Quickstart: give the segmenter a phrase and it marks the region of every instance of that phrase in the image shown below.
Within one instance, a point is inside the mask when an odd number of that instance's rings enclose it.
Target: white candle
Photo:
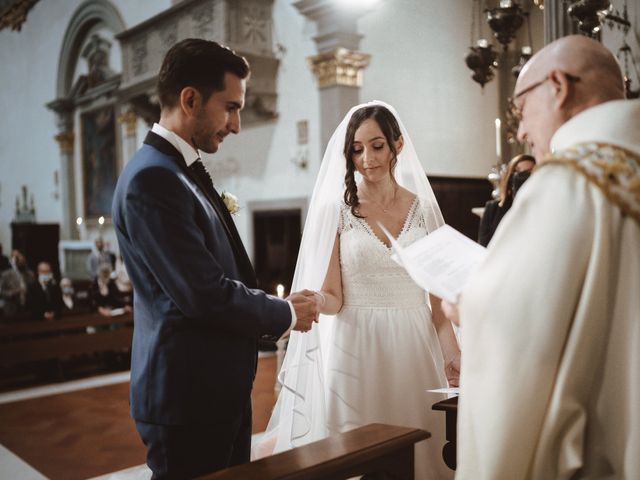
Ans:
[[[500,118],[496,118],[495,122],[496,134],[496,153],[499,160],[501,160],[502,157],[501,152],[501,122]]]

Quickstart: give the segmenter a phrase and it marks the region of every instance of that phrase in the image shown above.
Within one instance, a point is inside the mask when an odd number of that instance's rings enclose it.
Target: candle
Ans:
[[[496,118],[495,122],[496,136],[496,153],[499,160],[503,159],[502,158],[501,149],[501,122],[500,118]]]
[[[284,289],[285,289],[284,285],[280,284],[278,284],[276,288],[277,296],[280,298],[284,298]]]

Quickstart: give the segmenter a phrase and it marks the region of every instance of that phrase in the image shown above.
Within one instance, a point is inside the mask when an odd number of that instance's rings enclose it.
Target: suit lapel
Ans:
[[[187,167],[183,157],[177,149],[167,140],[153,132],[149,131],[143,143],[150,145],[161,152],[176,159],[176,162],[186,176],[198,186],[207,198],[217,214],[220,220],[235,253],[236,259],[242,272],[246,280],[246,286],[253,288],[257,287],[256,275],[232,218],[221,197],[212,185],[205,185],[191,169]]]

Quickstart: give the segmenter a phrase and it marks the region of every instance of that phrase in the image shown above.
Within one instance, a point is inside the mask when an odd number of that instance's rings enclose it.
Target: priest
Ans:
[[[624,100],[623,76],[614,56],[598,42],[582,36],[568,36],[551,43],[534,56],[522,70],[513,93],[512,112],[520,120],[518,139],[529,144],[539,164],[496,232],[487,257],[469,281],[460,299],[459,314],[462,331],[462,362],[458,433],[458,478],[478,480],[636,478],[640,471],[640,256],[640,101]]]

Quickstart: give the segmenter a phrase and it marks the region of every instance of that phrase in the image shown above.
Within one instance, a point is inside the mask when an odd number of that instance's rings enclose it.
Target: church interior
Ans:
[[[132,289],[119,249],[111,214],[114,189],[120,173],[161,113],[155,82],[166,50],[182,39],[194,37],[217,41],[245,57],[252,67],[242,118],[242,133],[228,139],[216,154],[202,156],[217,190],[235,195],[239,209],[232,217],[264,291],[282,298],[289,294],[312,190],[331,134],[351,106],[377,99],[395,106],[409,132],[447,224],[476,241],[484,204],[499,194],[499,182],[511,158],[530,150],[518,142],[508,105],[520,69],[531,56],[553,40],[572,33],[584,33],[599,39],[618,59],[627,80],[627,97],[636,99],[640,92],[640,0],[489,0],[159,0],[151,2],[116,0],[0,0],[0,107],[5,114],[0,131],[0,377],[0,479],[150,479],[144,449],[129,413],[129,369],[135,318]],[[259,435],[265,429],[278,394],[276,377],[284,346],[266,343],[261,345],[253,394],[253,433]],[[11,274],[18,273],[20,286],[43,275],[56,279],[59,289],[44,294],[61,296],[55,314],[28,309],[29,291],[13,294]],[[425,398],[425,410],[444,397]]]

